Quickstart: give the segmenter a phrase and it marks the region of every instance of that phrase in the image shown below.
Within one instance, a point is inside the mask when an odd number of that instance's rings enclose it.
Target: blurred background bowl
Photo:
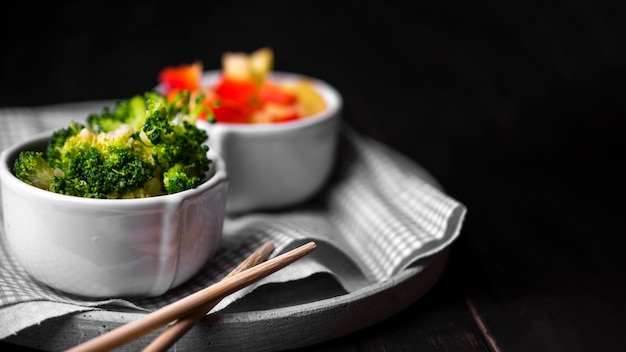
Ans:
[[[35,279],[51,287],[70,293],[88,297],[158,296],[188,280],[215,254],[220,242],[224,217],[228,182],[224,163],[216,153],[209,151],[209,156],[213,161],[207,180],[196,188],[175,194],[139,199],[93,199],[63,195],[40,189],[25,183],[14,176],[12,166],[20,151],[25,150],[43,151],[52,131],[35,136],[4,150],[0,156],[0,180],[5,229],[9,248],[30,275]]]
[[[239,214],[252,211],[284,208],[304,202],[318,193],[327,181],[334,166],[338,137],[340,130],[343,100],[339,92],[333,87],[322,80],[294,73],[275,71],[270,74],[269,80],[280,83],[295,82],[302,79],[310,80],[326,104],[325,110],[314,115],[287,122],[275,123],[231,123],[198,121],[198,126],[207,130],[209,137],[209,146],[220,154],[225,161],[229,177],[228,199],[226,209],[229,214]],[[208,87],[215,86],[221,71],[207,71],[203,74],[202,85]]]

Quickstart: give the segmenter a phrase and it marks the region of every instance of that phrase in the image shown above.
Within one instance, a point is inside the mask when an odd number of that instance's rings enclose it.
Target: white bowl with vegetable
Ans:
[[[64,129],[42,133],[3,150],[0,156],[0,182],[6,237],[9,248],[27,272],[37,281],[64,292],[89,297],[151,297],[160,295],[188,280],[200,270],[217,251],[222,233],[228,184],[228,180],[224,162],[218,154],[202,145],[202,131],[194,126],[188,131],[178,116],[169,126],[154,116],[173,113],[166,105],[141,108],[140,100],[128,99],[126,108],[137,109],[138,114],[146,113],[146,120],[135,124],[149,128],[134,128],[128,124],[113,121],[120,113],[108,110],[93,118],[109,126],[110,132],[96,131],[74,124]],[[190,134],[195,135],[186,148],[169,149]],[[176,141],[170,145],[165,140],[169,138]],[[121,147],[125,142],[129,149]],[[145,173],[145,167],[153,174]]]
[[[308,78],[328,103],[328,108],[314,116],[283,123],[250,124],[242,123],[210,123],[199,120],[198,125],[210,133],[209,144],[226,160],[230,181],[230,187],[226,211],[233,215],[256,211],[283,209],[305,202],[315,195],[324,185],[331,173],[334,165],[340,125],[341,100],[336,90],[321,80]],[[304,77],[293,73],[275,72],[272,76],[277,82],[294,82]],[[220,72],[205,72],[204,79],[209,85],[220,77]]]
[[[249,54],[229,51],[222,56],[222,70],[203,71],[200,63],[169,67],[161,71],[157,90],[171,97],[184,88],[204,97],[203,104],[212,108],[213,118],[198,119],[198,125],[210,133],[209,143],[225,160],[229,176],[229,186],[227,212],[233,216],[255,211],[279,210],[298,205],[314,197],[324,186],[331,174],[334,165],[339,136],[343,101],[339,92],[325,81],[301,74],[271,70],[273,63],[273,52],[266,47]]]

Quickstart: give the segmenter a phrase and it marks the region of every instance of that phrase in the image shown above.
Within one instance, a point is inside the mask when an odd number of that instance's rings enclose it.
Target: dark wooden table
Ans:
[[[203,59],[207,68],[219,67],[219,55],[226,50],[251,51],[265,44],[275,49],[277,70],[309,73],[336,85],[345,97],[345,121],[403,153],[429,170],[452,196],[466,204],[469,210],[462,234],[452,248],[449,265],[433,289],[406,310],[367,329],[300,351],[614,351],[623,348],[626,334],[625,176],[626,104],[626,14],[620,2],[571,1],[527,1],[437,2],[417,4],[415,9],[400,2],[341,2],[319,1],[260,3],[199,4],[194,10],[129,2],[115,8],[96,3],[91,7],[51,5],[40,16],[28,11],[28,21],[44,22],[48,30],[35,36],[26,33],[8,36],[8,28],[1,28],[4,46],[0,71],[0,106],[35,105],[124,97],[153,87],[157,71],[167,65]],[[24,15],[29,8],[16,3],[6,11]],[[115,25],[111,17],[131,16]]]

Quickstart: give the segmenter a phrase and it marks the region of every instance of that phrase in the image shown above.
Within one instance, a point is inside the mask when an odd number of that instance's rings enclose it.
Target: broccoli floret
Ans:
[[[148,98],[146,101],[146,116],[142,131],[149,141],[151,145],[165,144],[167,142],[166,138],[174,132],[174,126],[172,123],[175,115],[167,109],[167,104],[161,100]]]
[[[65,177],[57,179],[58,182],[52,182],[51,191],[64,194],[93,198],[125,198],[127,194],[143,187],[145,183],[154,178],[154,166],[149,160],[144,160],[132,153],[132,149],[112,146],[86,146],[74,147],[68,155]],[[97,148],[106,148],[105,153]]]
[[[45,159],[53,168],[58,168],[62,166],[59,164],[62,154],[62,150],[67,140],[68,139],[77,135],[85,128],[85,124],[77,123],[71,120],[70,125],[64,128],[54,131],[51,137],[48,142],[47,147],[43,155]]]
[[[87,117],[87,123],[94,131],[110,132],[118,129],[121,125],[126,124],[138,130],[143,126],[145,119],[145,107],[144,96],[138,95],[126,100],[119,101],[112,110],[106,106],[100,114],[92,114]]]
[[[169,102],[159,93],[150,92],[118,102],[114,109],[104,108],[102,113],[89,115],[86,124],[72,122],[69,127],[55,132],[43,153],[29,152],[24,154],[33,156],[16,163],[14,167],[17,177],[33,185],[36,179],[38,187],[62,194],[92,198],[141,198],[174,193],[196,187],[202,180],[212,161],[208,158],[207,133],[195,125],[195,117],[188,115],[189,111],[198,109],[182,94],[180,99]],[[36,168],[29,165],[41,165]]]
[[[193,124],[202,116],[210,123],[215,123],[216,120],[211,108],[206,103],[206,94],[201,91],[198,93],[192,93],[187,90],[180,90],[173,98],[169,105],[173,109],[178,111],[171,111],[175,114],[181,114],[186,116],[186,120]]]
[[[188,172],[183,164],[177,163],[172,167],[164,173],[163,178],[164,187],[169,194],[175,193],[196,187],[202,179],[193,172],[188,173]]]
[[[146,119],[140,138],[152,147],[152,155],[158,167],[166,171],[178,163],[185,165],[186,173],[192,176],[202,177],[209,168],[211,161],[205,156],[209,148],[205,143],[208,139],[207,132],[193,124],[187,119],[180,118],[184,109],[173,108],[174,103],[168,104],[164,100],[147,98]]]
[[[44,158],[42,152],[28,151],[23,151],[18,156],[14,164],[14,174],[23,181],[36,187],[47,190],[49,189],[55,177],[57,178],[62,177],[64,173],[59,169],[55,169],[48,164]]]

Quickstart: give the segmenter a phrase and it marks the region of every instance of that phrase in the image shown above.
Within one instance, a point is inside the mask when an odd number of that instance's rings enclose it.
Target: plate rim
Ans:
[[[272,309],[236,312],[220,311],[208,315],[174,345],[172,349],[191,350],[210,347],[213,351],[274,351],[305,347],[328,341],[360,330],[390,317],[416,302],[433,287],[440,278],[447,264],[451,248],[448,246],[425,260],[423,264],[411,266],[386,280],[366,286],[362,289],[338,296],[310,302]],[[25,329],[5,339],[9,343],[22,346],[47,350],[67,349],[149,314],[135,311],[97,309],[49,319]],[[137,351],[148,345],[165,328],[160,328],[115,349],[119,351]],[[370,309],[375,302],[376,309]]]

